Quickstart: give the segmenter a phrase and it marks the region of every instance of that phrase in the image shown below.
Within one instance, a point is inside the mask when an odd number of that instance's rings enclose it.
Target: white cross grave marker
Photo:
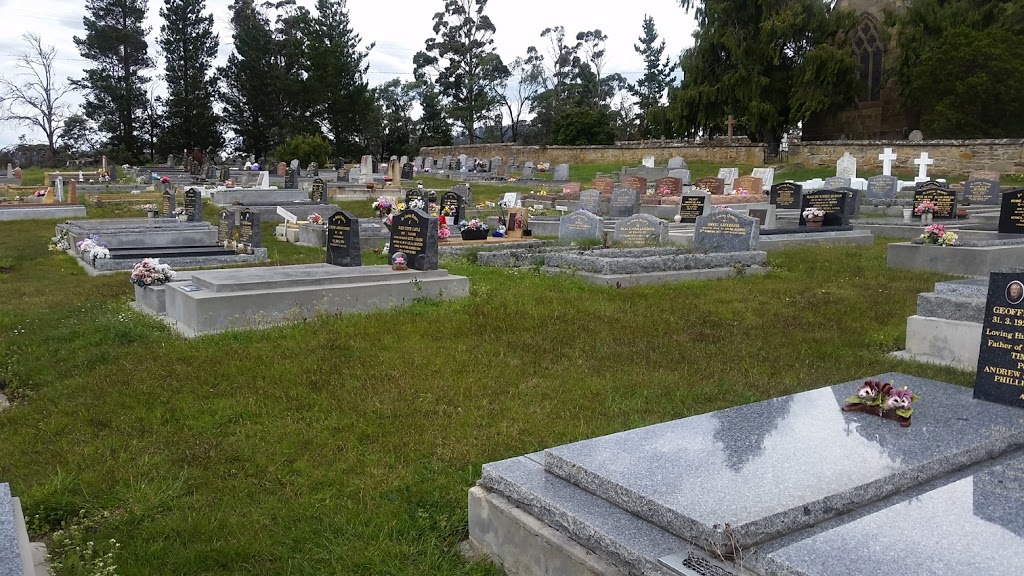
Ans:
[[[893,162],[898,158],[892,148],[885,148],[884,153],[878,156],[879,160],[883,160],[883,175],[887,176],[891,176],[892,166]]]
[[[934,164],[934,159],[929,158],[927,152],[922,152],[920,157],[913,162],[919,166],[919,173],[916,181],[927,181],[928,177],[927,174],[928,166]]]

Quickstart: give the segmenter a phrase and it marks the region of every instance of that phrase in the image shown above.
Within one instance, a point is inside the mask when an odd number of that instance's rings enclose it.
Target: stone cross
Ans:
[[[727,127],[727,136],[732,139],[733,136],[733,128],[735,121],[732,115],[729,115],[727,122],[726,121]]]
[[[927,152],[922,152],[920,157],[913,162],[919,166],[919,170],[918,179],[923,180],[927,180],[927,176],[928,166],[934,164],[934,159],[930,159]]]
[[[892,148],[885,148],[883,153],[877,157],[883,162],[883,175],[887,176],[891,176],[892,164],[897,158],[897,156]]]

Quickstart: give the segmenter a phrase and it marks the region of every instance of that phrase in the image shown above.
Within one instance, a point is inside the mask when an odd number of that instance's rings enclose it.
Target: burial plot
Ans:
[[[1024,296],[1024,272],[1003,273],[995,272],[990,276],[974,392],[973,398],[1024,408],[1024,352]]]
[[[202,197],[200,191],[194,188],[189,188],[184,193],[184,205],[185,213],[187,217],[186,221],[193,222],[197,222],[202,221]]]
[[[613,234],[613,241],[634,245],[660,244],[668,240],[668,223],[650,214],[634,214],[617,222]]]
[[[703,177],[697,179],[694,183],[694,187],[700,189],[706,189],[711,195],[723,195],[724,193],[726,183],[721,177]]]
[[[350,213],[340,209],[327,219],[327,245],[326,263],[337,266],[348,267],[362,265],[360,247],[359,220]]]
[[[867,179],[867,188],[865,191],[865,197],[873,199],[891,199],[895,198],[899,183],[898,178],[894,176],[879,175],[871,177]]]
[[[981,179],[970,179],[965,182],[963,196],[965,203],[975,205],[994,205],[999,204],[1000,184],[997,180]]]
[[[452,191],[447,191],[442,194],[441,200],[442,210],[448,213],[448,224],[455,224],[460,223],[464,219],[464,201],[462,196]]]
[[[746,252],[756,250],[759,236],[759,226],[757,220],[730,210],[718,210],[698,218],[695,227],[692,245],[697,251],[713,253]]]
[[[695,223],[697,219],[711,210],[711,199],[709,194],[685,194],[681,196],[679,214],[681,223]]]
[[[801,199],[803,192],[803,185],[792,182],[782,182],[771,187],[769,200],[771,204],[776,205],[777,209],[799,209],[801,204]]]
[[[592,179],[591,183],[591,187],[600,193],[610,195],[613,191],[615,182],[611,178],[603,177]]]
[[[562,187],[562,193],[570,195],[578,195],[582,190],[580,182],[569,182]]]
[[[1024,234],[1024,189],[1017,189],[1003,193],[998,228],[998,233],[1017,234]]]
[[[260,213],[246,208],[239,213],[239,227],[238,242],[250,247],[257,248],[262,246],[262,237],[260,223]]]
[[[579,203],[579,210],[584,210],[596,214],[600,214],[601,202],[601,193],[595,189],[589,189],[580,192]]]
[[[675,169],[684,169],[686,166],[684,159],[681,157],[676,156],[669,159],[666,167],[670,170]]]
[[[559,222],[559,241],[589,240],[600,241],[603,239],[603,219],[597,216],[593,212],[582,209],[562,217]]]
[[[311,184],[310,201],[315,204],[323,204],[326,198],[325,181],[321,178],[315,178]]]
[[[569,164],[559,164],[555,166],[553,174],[553,181],[565,181],[569,179]]]
[[[818,191],[805,192],[802,197],[800,209],[801,213],[798,226],[805,227],[807,223],[802,213],[809,208],[816,208],[825,212],[822,227],[843,226],[847,225],[847,209],[848,195],[843,192],[831,190],[822,190]]]
[[[608,213],[609,217],[616,218],[629,216],[639,212],[640,204],[640,194],[636,189],[628,188],[616,189],[612,194],[609,206]]]
[[[621,188],[632,189],[642,194],[646,192],[647,184],[646,178],[635,176],[628,176],[622,179]]]
[[[923,186],[915,190],[913,200],[913,205],[916,209],[923,201],[932,201],[935,205],[935,209],[932,214],[934,219],[951,219],[955,218],[956,212],[956,194],[952,191],[942,187],[938,182],[933,185]],[[916,217],[920,218],[920,214]]]
[[[769,167],[767,168],[756,168],[752,170],[752,176],[756,178],[760,178],[762,182],[762,186],[769,189],[773,185],[774,175],[774,168]],[[763,187],[762,190],[758,190],[757,192],[763,192]]]
[[[739,168],[721,168],[718,173],[718,178],[723,180],[725,186],[731,186],[734,180],[739,177]]]
[[[235,229],[235,214],[227,209],[221,209],[219,213],[218,232],[217,238],[219,245],[224,246],[226,242],[233,240]]]
[[[847,211],[847,216],[853,216],[859,212],[860,204],[860,197],[861,191],[858,189],[850,187],[843,187],[835,191],[847,193],[847,201],[846,205]]]
[[[407,206],[412,202],[416,200],[427,201],[424,190],[419,188],[414,188],[407,191],[405,197],[405,202]]]
[[[668,171],[668,177],[680,179],[683,184],[690,184],[691,180],[691,174],[690,170],[686,169],[674,169]]]
[[[408,209],[396,215],[392,220],[391,235],[389,254],[389,258],[393,257],[395,253],[400,252],[405,253],[407,265],[412,269],[424,271],[438,269],[438,219],[429,217],[427,213],[417,209]]]
[[[160,215],[164,217],[173,217],[176,209],[176,198],[175,193],[173,190],[165,188],[162,195]]]
[[[825,179],[821,188],[828,190],[834,190],[840,188],[845,188],[850,187],[852,182],[851,178],[838,176]]]
[[[761,179],[753,176],[744,176],[733,179],[733,190],[744,190],[751,194],[759,194],[763,193],[763,187]]]
[[[655,190],[656,194],[666,196],[679,196],[682,192],[682,181],[678,178],[666,177],[655,180]]]
[[[414,177],[414,166],[411,162],[407,162],[402,165],[400,176],[401,180],[412,180]]]

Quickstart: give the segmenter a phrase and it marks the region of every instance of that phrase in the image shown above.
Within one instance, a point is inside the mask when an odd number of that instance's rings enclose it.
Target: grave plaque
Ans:
[[[973,397],[977,399],[1024,408],[1024,329],[1024,273],[997,273],[990,273],[985,314]]]
[[[569,182],[562,187],[562,193],[565,194],[578,195],[582,190],[580,182]]]
[[[966,203],[984,205],[994,205],[999,203],[1000,184],[998,181],[985,179],[970,179],[965,182],[963,196]]]
[[[926,180],[928,181],[919,182],[915,184],[915,190],[922,190],[943,189],[945,185],[935,180]]]
[[[774,178],[774,168],[770,167],[766,168],[756,168],[752,170],[752,176],[761,179],[763,187],[770,188],[773,184]],[[763,188],[759,192],[763,192]]]
[[[408,206],[412,201],[417,200],[421,200],[426,202],[426,198],[423,189],[418,188],[414,188],[407,191],[405,197],[405,204]]]
[[[345,267],[361,266],[360,240],[359,233],[359,219],[344,210],[339,210],[327,219],[327,243],[326,264]]]
[[[725,186],[731,186],[734,180],[739,177],[739,168],[721,168],[718,173],[718,178],[723,180]]]
[[[817,208],[823,210],[825,214],[822,227],[843,226],[847,224],[847,210],[846,206],[848,198],[846,193],[832,190],[821,190],[819,191],[805,192],[802,196],[800,209],[801,213],[798,226],[806,227],[806,221],[803,216],[803,211],[809,208]]]
[[[723,195],[725,188],[725,182],[722,178],[710,177],[703,177],[698,179],[694,182],[694,186],[699,189],[706,189],[711,195]]]
[[[682,180],[678,178],[668,177],[664,177],[655,181],[655,190],[656,194],[664,196],[679,196],[682,192]]]
[[[188,188],[183,195],[185,212],[187,216],[187,221],[192,222],[198,222],[202,221],[202,197],[200,191],[194,188]]]
[[[324,204],[326,195],[325,188],[325,181],[321,178],[315,178],[312,183],[311,187],[310,198],[311,203],[316,204]]]
[[[801,204],[801,198],[803,191],[802,185],[792,182],[782,182],[771,187],[770,192],[770,203],[776,205],[777,209],[799,209]]]
[[[822,189],[833,190],[840,188],[850,187],[852,182],[851,178],[836,176],[825,179],[822,186]]]
[[[580,194],[579,203],[579,210],[584,210],[596,214],[600,213],[601,201],[600,191],[594,189],[583,190]]]
[[[176,208],[176,196],[174,191],[165,188],[162,195],[161,212],[160,212],[163,217],[174,217],[173,213]]]
[[[691,184],[691,174],[690,170],[681,168],[682,169],[677,169],[669,170],[668,177],[680,179],[683,184]]]
[[[763,185],[761,179],[753,176],[744,176],[733,179],[733,190],[737,190],[742,189],[751,194],[763,194]]]
[[[552,179],[555,181],[565,181],[569,179],[569,164],[559,164],[555,166]]]
[[[668,223],[650,214],[634,214],[617,222],[613,234],[613,241],[634,245],[659,244],[668,240]]]
[[[1001,173],[994,171],[989,171],[977,170],[969,173],[969,179],[993,180],[999,182],[1001,178]]]
[[[570,241],[581,240],[592,240],[601,241],[603,238],[603,219],[586,210],[581,209],[560,218],[559,225],[559,240],[566,240]]]
[[[640,194],[636,189],[630,188],[616,189],[612,194],[609,206],[608,213],[609,217],[617,218],[630,216],[639,212],[640,202]]]
[[[260,216],[259,212],[253,211],[248,208],[244,208],[239,214],[239,225],[238,242],[255,248],[261,247],[262,243],[260,224]]]
[[[389,259],[393,257],[396,252],[401,252],[406,255],[409,268],[422,271],[438,269],[438,219],[429,217],[427,213],[417,209],[407,209],[394,217],[392,221],[389,255]]]
[[[934,219],[951,219],[955,218],[956,210],[956,194],[952,190],[941,188],[930,187],[915,189],[913,200],[913,205],[915,208],[924,201],[929,200],[935,203],[935,208],[932,214]],[[914,217],[920,218],[920,214]]]
[[[1024,189],[1017,189],[1003,193],[1002,198],[998,230],[999,233],[1019,234],[1024,234]]]
[[[681,195],[680,208],[681,223],[695,223],[697,219],[706,213],[710,210],[710,195],[706,194],[694,194],[690,195]]]
[[[898,178],[894,176],[879,175],[871,177],[867,179],[867,188],[865,192],[865,197],[873,199],[894,199],[898,188]]]
[[[233,239],[235,224],[235,214],[225,208],[220,210],[219,214],[218,233],[218,244],[223,246],[225,242]]]
[[[412,180],[414,177],[414,166],[411,162],[407,162],[402,165],[400,176],[401,180]]]
[[[623,188],[635,190],[642,194],[646,192],[647,184],[646,178],[635,176],[628,176],[624,178],[623,177],[621,187]]]
[[[610,195],[613,191],[615,182],[611,178],[603,177],[592,179],[590,187],[598,191],[602,194],[606,194]]]
[[[759,228],[757,220],[731,210],[721,209],[697,218],[692,244],[695,249],[701,252],[717,253],[742,252],[756,250],[759,238]]]
[[[448,225],[460,223],[464,218],[464,208],[463,210],[464,201],[462,196],[450,190],[443,193],[441,199],[442,211],[449,213],[446,217]]]

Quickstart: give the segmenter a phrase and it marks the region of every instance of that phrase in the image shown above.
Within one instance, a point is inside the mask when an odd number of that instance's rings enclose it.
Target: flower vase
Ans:
[[[921,215],[922,217],[922,223],[928,225],[926,224],[931,224],[933,219],[933,214],[929,212],[926,212]]]
[[[913,213],[913,209],[911,208],[905,208],[907,209],[903,209],[903,215],[905,224],[906,223],[911,223],[912,221]]]
[[[153,219],[156,217],[156,213],[154,212],[149,212],[147,213],[149,219]]]
[[[180,222],[187,222],[188,218],[188,214],[179,214],[181,215],[177,215],[177,220]]]

